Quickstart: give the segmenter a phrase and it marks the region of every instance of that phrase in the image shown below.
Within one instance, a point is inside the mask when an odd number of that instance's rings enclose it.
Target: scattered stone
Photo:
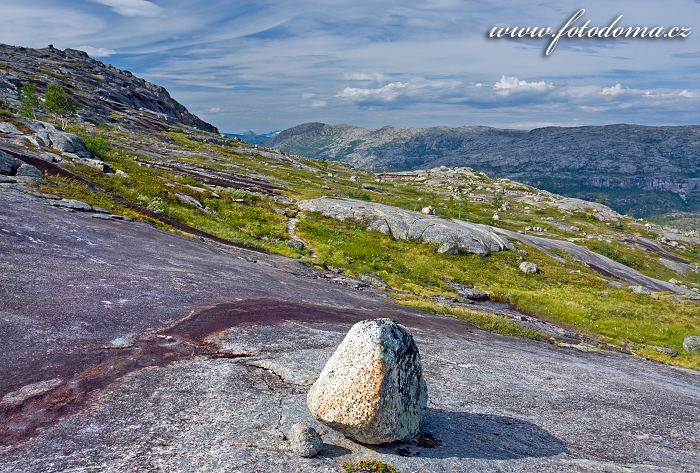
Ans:
[[[469,300],[478,301],[482,301],[489,300],[489,294],[482,290],[475,288],[470,285],[456,283],[452,283],[452,286],[456,289],[458,294],[462,297]]]
[[[70,199],[60,199],[62,200],[52,201],[49,204],[56,207],[64,208],[78,211],[89,212],[94,211],[92,207],[86,203],[81,201]]]
[[[683,342],[683,346],[685,350],[691,353],[700,353],[700,336],[686,336]]]
[[[189,196],[190,195],[179,193],[175,193],[176,197],[180,202],[185,204],[194,206],[201,210],[204,210],[204,205],[199,201],[193,197]]]
[[[64,153],[64,155],[69,156],[81,163],[94,168],[105,174],[110,174],[114,172],[114,171],[111,165],[100,160],[88,158],[83,158],[76,155],[70,156],[72,153]]]
[[[114,172],[114,174],[119,177],[128,177],[129,175],[125,171],[116,169]]]
[[[377,186],[367,183],[363,183],[362,185],[361,183],[361,188],[367,190],[377,190],[378,188]]]
[[[51,147],[61,152],[72,153],[84,158],[88,159],[93,157],[91,153],[86,149],[84,144],[78,136],[73,134],[56,130],[48,132],[48,137],[50,141]]]
[[[494,213],[492,217],[492,220],[497,221],[501,220],[500,219],[500,217],[498,213]]]
[[[286,205],[290,205],[294,203],[294,201],[293,201],[287,197],[282,195],[274,195],[270,197],[270,198],[275,201],[282,204]]]
[[[387,283],[383,279],[378,276],[374,275],[370,273],[362,273],[358,279],[362,282],[372,287],[379,288],[383,289],[388,287]]]
[[[352,182],[358,182],[358,177],[355,175],[351,175],[353,176],[350,176],[349,180]]]
[[[326,364],[307,396],[307,405],[315,418],[347,436],[363,443],[378,444],[410,439],[417,433],[426,410],[428,394],[426,384],[423,378],[420,354],[411,334],[406,328],[388,319],[377,319],[359,322],[353,326]]]
[[[14,175],[20,163],[17,159],[2,151],[0,151],[0,174],[5,175]]]
[[[294,239],[289,239],[291,240],[286,240],[285,243],[288,247],[299,250],[303,250],[306,246],[302,241]]]
[[[658,352],[666,354],[672,357],[675,357],[679,355],[679,352],[676,350],[668,347],[660,346],[651,346],[654,350],[658,351]]]
[[[441,244],[437,250],[437,253],[444,254],[448,254],[455,255],[459,253],[459,247],[456,243],[450,242],[446,242]]]
[[[19,167],[16,172],[16,178],[22,178],[27,180],[36,181],[43,181],[43,173],[36,167],[26,163],[22,163]]]
[[[435,211],[433,207],[432,206],[428,206],[421,209],[421,213],[425,215],[435,215]]]
[[[539,272],[539,268],[536,264],[531,262],[523,261],[519,266],[520,271],[527,274],[535,274]]]
[[[11,123],[7,122],[1,122],[0,125],[0,133],[16,135],[21,135],[23,134],[16,126]]]
[[[62,161],[60,157],[54,154],[49,152],[44,152],[46,153],[37,154],[36,157],[42,160],[51,163],[58,162]]]
[[[636,294],[640,294],[651,295],[652,291],[646,287],[637,285],[638,286],[630,286],[629,288],[632,292]]]
[[[291,427],[289,434],[289,439],[293,452],[302,457],[308,458],[316,456],[321,450],[323,443],[321,437],[313,427],[309,426],[302,422],[298,422]]]

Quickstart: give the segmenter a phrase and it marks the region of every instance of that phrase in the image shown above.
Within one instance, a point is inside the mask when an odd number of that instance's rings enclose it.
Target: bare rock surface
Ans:
[[[297,206],[308,211],[315,211],[337,219],[351,219],[365,222],[368,229],[377,230],[400,240],[417,240],[440,245],[447,244],[455,246],[462,252],[482,254],[513,249],[512,243],[493,232],[488,226],[470,223],[460,220],[451,220],[432,215],[382,204],[350,199],[324,198],[300,201]]]
[[[167,471],[172,472],[337,472],[341,461],[370,458],[385,461],[401,471],[446,472],[683,472],[700,470],[700,374],[610,352],[584,352],[479,331],[459,320],[394,306],[370,290],[359,291],[311,276],[306,268],[288,259],[214,245],[155,229],[141,223],[97,220],[85,212],[66,212],[8,186],[0,186],[0,339],[4,345],[0,363],[0,398],[10,395],[0,418],[0,473]],[[306,405],[308,386],[287,382],[273,371],[282,365],[291,371],[306,359],[305,374],[313,382],[353,323],[373,317],[388,317],[409,328],[420,351],[431,400],[417,441],[370,447],[355,442],[313,420]],[[299,421],[319,431],[324,447],[314,459],[295,455],[284,435]],[[266,358],[271,370],[250,363]]]
[[[313,417],[348,436],[365,444],[380,444],[403,440],[409,440],[417,434],[427,406],[428,391],[423,375],[419,352],[409,331],[404,327],[388,319],[377,319],[359,322],[353,326],[329,360],[308,393],[307,403]]]

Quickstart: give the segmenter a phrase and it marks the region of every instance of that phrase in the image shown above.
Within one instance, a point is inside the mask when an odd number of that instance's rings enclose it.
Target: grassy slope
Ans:
[[[121,208],[109,195],[115,195],[231,241],[305,260],[314,265],[341,267],[350,275],[375,274],[387,282],[399,302],[466,318],[485,328],[502,333],[538,338],[537,334],[498,317],[443,308],[425,297],[436,295],[455,295],[448,281],[470,283],[491,293],[495,298],[512,303],[522,311],[599,336],[609,342],[622,345],[630,342],[671,347],[682,352],[682,340],[685,335],[700,333],[700,311],[697,303],[676,300],[671,295],[661,295],[659,300],[610,286],[595,272],[569,259],[563,264],[522,244],[530,259],[543,269],[539,275],[525,275],[518,270],[518,254],[509,251],[484,257],[473,255],[439,255],[429,245],[393,240],[381,233],[365,231],[359,224],[334,220],[310,214],[298,224],[298,232],[316,251],[316,255],[287,246],[285,206],[266,197],[241,191],[215,189],[218,197],[193,190],[190,186],[203,187],[195,179],[137,163],[136,159],[156,160],[153,156],[144,157],[129,147],[140,147],[146,152],[167,149],[190,151],[189,156],[178,155],[177,159],[220,170],[229,170],[252,176],[263,176],[286,189],[287,196],[295,200],[326,195],[336,195],[386,203],[414,210],[431,203],[441,215],[490,224],[492,215],[505,199],[493,196],[494,181],[479,173],[459,191],[465,198],[455,199],[453,193],[431,190],[413,182],[375,182],[374,175],[333,162],[302,159],[303,168],[275,159],[237,153],[227,146],[203,143],[181,132],[134,136],[105,127],[75,128],[104,160],[129,174],[128,178],[101,174],[87,166],[72,165],[71,169],[96,183],[108,192],[96,193],[66,179],[50,178],[46,190],[134,216],[133,211]],[[517,231],[529,226],[549,227],[549,231],[561,237],[575,236],[572,232],[551,227],[552,220],[573,224],[589,234],[604,234],[614,239],[586,240],[589,247],[654,277],[679,279],[690,285],[700,283],[695,272],[684,278],[661,265],[650,253],[613,240],[628,231],[650,237],[644,227],[629,219],[614,225],[602,223],[583,213],[568,215],[551,208],[534,209],[515,200],[498,224]],[[700,356],[684,354],[673,359],[654,350],[641,350],[645,356],[700,370]],[[208,215],[176,199],[175,192],[185,193],[200,200],[208,209]],[[700,253],[696,247],[682,253],[699,265]],[[362,182],[380,187],[377,191],[361,189]],[[512,189],[532,189],[516,183],[506,183]]]

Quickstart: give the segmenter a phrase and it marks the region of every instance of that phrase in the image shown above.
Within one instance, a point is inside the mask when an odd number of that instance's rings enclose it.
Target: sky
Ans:
[[[304,122],[347,123],[370,127],[389,125],[426,126],[482,125],[526,129],[552,125],[569,126],[626,123],[662,125],[700,124],[700,0],[623,0],[531,1],[513,0],[429,0],[425,1],[345,0],[184,1],[180,0],[0,0],[0,42],[30,47],[80,48],[94,57],[166,87],[186,108],[226,132],[253,130],[258,132],[287,128]],[[548,39],[487,39],[487,32],[494,25],[559,27],[581,7],[592,26],[606,26],[621,13],[621,26],[683,26],[692,29],[685,39],[562,39],[550,57],[543,54]]]

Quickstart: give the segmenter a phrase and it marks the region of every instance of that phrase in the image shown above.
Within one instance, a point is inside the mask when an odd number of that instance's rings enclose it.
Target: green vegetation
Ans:
[[[342,463],[343,471],[347,473],[400,473],[397,469],[386,463],[376,460],[363,460],[354,462],[347,461]]]
[[[60,84],[49,83],[47,89],[44,106],[47,112],[53,116],[55,120],[60,121],[63,128],[67,127],[70,120],[79,109],[79,105],[77,101],[70,96]]]
[[[407,299],[411,305],[444,313],[457,313],[436,307],[425,300],[417,301],[414,296],[457,295],[450,282],[469,283],[489,292],[494,299],[512,304],[525,313],[591,334],[601,336],[602,340],[617,345],[632,343],[668,346],[681,351],[684,336],[697,331],[700,326],[700,316],[695,302],[674,300],[671,296],[661,296],[660,301],[643,294],[634,294],[626,288],[616,288],[607,284],[593,271],[571,260],[560,263],[528,246],[528,259],[542,268],[541,274],[529,275],[518,271],[518,254],[509,251],[487,255],[440,255],[429,245],[396,240],[377,232],[366,231],[360,223],[335,221],[318,215],[311,215],[299,224],[297,232],[315,248],[317,255],[314,260],[317,264],[343,268],[347,274],[358,276],[364,273],[376,274],[395,290],[413,296]],[[502,333],[537,338],[530,333],[512,332],[512,323],[486,315],[483,320],[474,319],[474,314],[460,314],[480,326]],[[675,363],[700,369],[700,357],[685,354],[674,359]],[[650,357],[660,358],[651,352]]]
[[[38,95],[36,84],[29,82],[24,82],[22,86],[22,90],[20,98],[21,109],[20,110],[20,115],[26,118],[36,119],[36,115],[41,107],[41,102]]]
[[[89,150],[128,176],[107,175],[85,165],[72,164],[70,169],[99,186],[99,193],[67,179],[50,177],[46,189],[65,197],[75,198],[126,215],[143,217],[119,204],[119,198],[238,244],[302,259],[311,266],[341,268],[346,274],[357,277],[369,273],[386,281],[388,294],[399,303],[462,319],[492,332],[534,339],[547,339],[540,334],[499,316],[442,305],[430,298],[437,296],[458,297],[452,283],[471,284],[490,293],[494,300],[509,303],[523,312],[597,337],[603,341],[623,346],[629,344],[672,347],[682,354],[674,358],[650,348],[636,348],[639,355],[700,370],[700,356],[683,352],[683,337],[700,331],[700,313],[695,302],[680,300],[669,294],[660,294],[658,299],[613,286],[593,270],[565,256],[562,263],[524,244],[519,247],[528,253],[527,259],[542,268],[539,274],[530,275],[520,272],[518,252],[503,252],[486,256],[437,254],[431,245],[395,240],[381,233],[368,231],[358,222],[341,222],[310,213],[298,221],[296,231],[311,249],[290,248],[286,226],[292,207],[250,190],[205,185],[192,175],[176,172],[167,164],[186,163],[213,171],[265,179],[294,200],[331,196],[346,197],[378,202],[413,210],[432,205],[441,216],[491,224],[494,210],[506,206],[497,225],[516,231],[537,226],[560,238],[578,238],[591,249],[648,275],[665,280],[674,277],[689,285],[700,284],[697,273],[680,275],[660,264],[656,255],[622,241],[630,234],[655,238],[641,223],[625,219],[613,225],[598,221],[588,212],[568,214],[548,205],[535,206],[496,192],[494,181],[477,172],[454,188],[431,187],[420,182],[398,180],[378,182],[373,174],[334,162],[301,158],[287,160],[246,153],[251,148],[233,141],[217,144],[204,141],[201,137],[175,129],[161,134],[132,134],[103,125],[92,128],[74,125],[70,128],[81,136]],[[692,246],[676,253],[697,265],[700,260],[700,248]],[[503,181],[500,185],[519,192],[535,193],[531,187]],[[204,206],[202,210],[178,198],[178,194],[195,198]],[[589,239],[581,238],[584,234],[606,236]],[[153,156],[153,150],[174,150],[167,152]],[[374,189],[362,188],[362,184],[372,184]]]

